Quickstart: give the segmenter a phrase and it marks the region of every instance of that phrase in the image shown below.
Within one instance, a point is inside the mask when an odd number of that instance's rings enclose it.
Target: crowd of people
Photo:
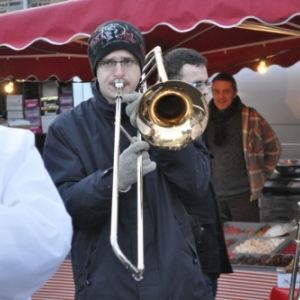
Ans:
[[[237,83],[231,74],[219,73],[209,82],[206,58],[192,49],[178,48],[166,53],[163,59],[169,80],[180,80],[199,90],[206,99],[212,90],[212,99],[207,99],[209,118],[204,134],[176,151],[153,145],[149,142],[137,138],[136,109],[142,96],[139,88],[146,52],[145,40],[140,30],[128,22],[116,20],[101,24],[88,39],[88,57],[95,79],[92,86],[93,97],[58,116],[49,127],[44,146],[42,160],[34,145],[33,134],[25,130],[0,128],[1,142],[0,152],[4,162],[0,172],[1,226],[0,235],[5,244],[0,251],[0,268],[7,271],[0,274],[0,299],[27,299],[53,275],[70,250],[75,290],[74,300],[109,299],[215,300],[217,293],[219,275],[233,272],[228,256],[223,229],[223,221],[259,221],[258,199],[265,181],[274,169],[280,154],[280,144],[270,125],[254,108],[246,107],[238,96]],[[114,179],[118,178],[118,210],[117,214],[118,242],[122,253],[133,265],[137,265],[137,212],[138,156],[142,156],[144,238],[143,242],[145,269],[138,280],[127,271],[126,262],[116,255],[110,243],[112,198]],[[122,81],[120,113],[122,131],[120,135],[118,159],[119,163],[117,177],[114,171],[114,137],[116,133],[116,80]],[[123,134],[124,129],[132,138]]]

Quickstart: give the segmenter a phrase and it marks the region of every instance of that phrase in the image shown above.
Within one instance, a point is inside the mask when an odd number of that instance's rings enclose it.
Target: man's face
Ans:
[[[182,68],[180,73],[181,75],[181,80],[188,83],[199,82],[205,82],[208,80],[208,76],[207,69],[205,65],[201,65],[197,66],[196,65],[185,64]],[[204,89],[199,89],[201,93],[205,96],[210,92],[209,88],[205,85]]]
[[[233,100],[236,96],[238,91],[234,91],[233,86],[232,88],[232,83],[228,81],[217,80],[213,82],[212,87],[213,100],[215,105],[218,109],[219,110],[224,110],[230,106]]]
[[[116,89],[114,85],[114,79],[122,79],[126,82],[122,92],[123,94],[131,92],[135,90],[140,80],[141,73],[138,60],[132,53],[126,50],[117,50],[110,53],[104,57],[101,61],[128,61],[137,61],[131,64],[123,64],[123,66],[119,63],[116,64],[116,66],[113,65],[109,67],[106,65],[98,64],[97,69],[97,80],[99,84],[99,88],[101,93],[106,99],[109,103],[114,104],[116,95]]]

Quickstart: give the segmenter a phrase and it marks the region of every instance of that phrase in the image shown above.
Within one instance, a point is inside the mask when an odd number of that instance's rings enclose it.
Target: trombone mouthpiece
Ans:
[[[118,79],[114,80],[114,85],[117,90],[122,90],[124,88],[125,82],[123,79]]]
[[[115,87],[117,91],[116,96],[116,98],[122,98],[122,91],[125,85],[125,81],[122,79],[115,79],[113,83],[114,83],[114,87]]]

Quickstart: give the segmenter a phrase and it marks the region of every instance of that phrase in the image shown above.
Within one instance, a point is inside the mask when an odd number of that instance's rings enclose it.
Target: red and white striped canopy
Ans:
[[[255,70],[260,58],[264,56],[269,64],[277,64],[285,67],[290,66],[300,60],[300,2],[293,0],[280,1],[276,0],[212,0],[208,1],[196,0],[173,1],[169,0],[162,1],[130,0],[71,0],[61,3],[14,12],[0,15],[0,81],[12,76],[19,80],[33,77],[40,81],[46,80],[53,76],[62,81],[69,81],[76,75],[84,81],[89,81],[93,78],[86,55],[87,39],[97,26],[106,21],[118,19],[130,22],[139,28],[144,34],[148,51],[157,45],[161,46],[164,53],[176,47],[188,47],[193,48],[205,55],[208,60],[208,69],[210,74],[221,71],[225,71],[233,74],[245,67]]]

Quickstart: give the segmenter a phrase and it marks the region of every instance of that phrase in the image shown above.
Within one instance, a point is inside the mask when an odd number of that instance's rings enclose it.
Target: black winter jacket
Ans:
[[[156,170],[144,176],[144,227],[145,271],[143,281],[135,281],[113,252],[110,242],[110,235],[114,124],[114,105],[110,105],[98,92],[94,85],[93,90],[94,97],[82,103],[75,108],[58,116],[50,126],[46,138],[44,150],[44,162],[58,189],[73,220],[74,232],[71,255],[76,292],[75,300],[92,300],[96,299],[111,300],[135,299],[150,300],[198,300],[206,298],[203,278],[187,213],[177,195],[177,190],[199,196],[207,189],[210,175],[209,157],[201,141],[179,151],[170,151],[150,148],[151,159],[157,162]],[[136,184],[126,193],[120,193],[119,202],[118,241],[121,249],[129,260],[136,265],[136,233],[137,229],[136,218]],[[122,107],[122,125],[132,136],[136,135],[136,129],[132,126]],[[120,152],[129,146],[129,140],[121,133]]]
[[[229,259],[221,220],[220,213],[216,196],[212,183],[210,182],[208,191],[199,199],[198,203],[187,198],[182,198],[184,204],[189,215],[192,228],[195,238],[197,251],[201,264],[203,272],[208,273],[217,277],[222,273],[232,273],[233,271]]]

